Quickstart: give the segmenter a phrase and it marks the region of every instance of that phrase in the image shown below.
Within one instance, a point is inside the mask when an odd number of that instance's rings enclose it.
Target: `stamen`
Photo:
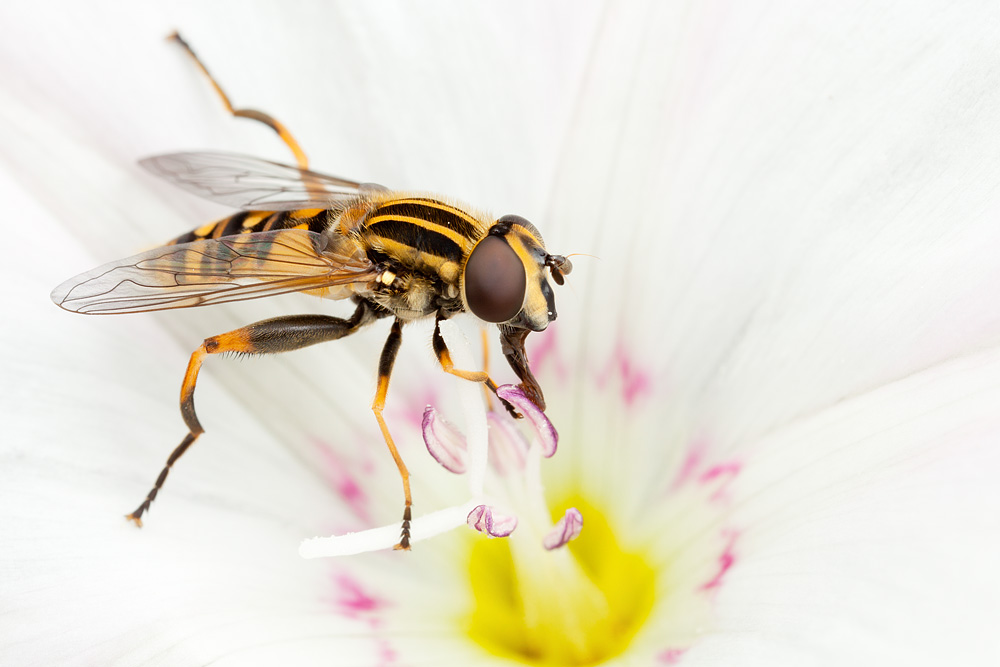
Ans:
[[[529,444],[521,433],[513,424],[513,420],[508,415],[490,411],[487,415],[487,419],[489,427],[489,459],[494,470],[502,476],[524,470]]]
[[[466,472],[468,459],[467,446],[464,436],[450,423],[438,415],[437,411],[431,406],[427,406],[424,413],[422,423],[422,432],[424,441],[428,451],[434,459],[446,469],[453,473],[460,474]]]
[[[528,420],[534,428],[538,437],[542,455],[547,458],[553,456],[557,450],[558,434],[555,428],[542,411],[530,400],[522,389],[515,385],[502,385],[497,388],[497,396],[515,406]]]
[[[564,515],[544,537],[542,543],[545,548],[550,551],[561,547],[565,545],[572,540],[579,536],[583,526],[583,518],[581,513],[575,507],[567,509]]]
[[[319,537],[303,540],[298,552],[301,557],[308,559],[350,555],[392,548],[399,540],[400,524],[398,522],[381,527],[339,536]],[[465,504],[447,508],[421,516],[411,521],[411,543],[419,542],[449,531],[465,523],[469,513],[476,508],[476,501],[470,501]]]
[[[494,513],[493,508],[485,505],[478,505],[467,515],[467,523],[469,527],[485,534],[489,537],[507,537],[513,532],[517,525],[517,517]]]

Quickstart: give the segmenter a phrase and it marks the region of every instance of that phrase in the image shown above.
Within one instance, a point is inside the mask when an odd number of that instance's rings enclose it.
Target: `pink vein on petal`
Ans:
[[[538,342],[530,346],[528,353],[530,366],[535,373],[539,373],[551,363],[551,371],[559,381],[566,381],[568,376],[567,368],[559,354],[558,348],[557,333],[556,328],[550,328],[540,334],[533,336],[530,340]]]
[[[722,535],[726,538],[726,543],[724,548],[718,559],[718,569],[714,576],[707,582],[700,587],[701,590],[709,591],[719,587],[726,572],[731,568],[735,561],[734,547],[738,534],[735,530],[725,530]]]
[[[387,603],[367,593],[359,581],[348,574],[341,572],[334,575],[335,593],[333,601],[336,612],[346,617],[354,619],[361,619],[365,618],[377,626],[378,620],[375,615],[389,605]]]
[[[612,355],[604,369],[597,375],[597,383],[599,387],[604,387],[614,375],[620,378],[622,397],[627,407],[632,407],[641,398],[649,394],[652,389],[652,379],[649,373],[642,369],[641,365],[636,363],[623,340],[619,339]]]
[[[333,448],[325,444],[320,438],[312,437],[313,442],[323,461],[323,471],[325,479],[335,489],[337,493],[347,504],[356,517],[368,523],[369,519],[368,499],[361,484],[355,476],[351,474],[349,465],[337,454]],[[370,470],[370,465],[363,466],[366,471]]]
[[[651,377],[644,371],[639,369],[629,354],[625,351],[624,346],[619,346],[617,363],[623,384],[623,394],[626,404],[630,406],[640,397],[651,392]]]
[[[662,664],[667,665],[675,665],[680,664],[681,659],[687,650],[686,648],[671,648],[663,651],[657,655],[657,661]]]
[[[695,478],[695,474],[701,463],[707,448],[706,442],[700,438],[693,441],[689,447],[688,452],[673,481],[670,486],[670,491],[673,491],[683,486]]]
[[[383,638],[378,640],[379,654],[379,667],[396,664],[399,656],[398,652],[393,648],[389,640]]]
[[[383,625],[383,619],[380,614],[392,604],[367,592],[359,580],[347,572],[335,572],[333,578],[335,594],[333,600],[334,612],[346,618],[366,622],[373,630]],[[397,664],[399,655],[387,638],[379,638],[375,640],[378,653],[378,666],[382,667]]]
[[[425,406],[438,404],[438,391],[429,385],[424,391],[410,393],[405,396],[401,406],[392,410],[393,420],[396,421],[406,422],[415,428],[419,430],[422,424]]]
[[[727,462],[713,466],[701,474],[698,481],[704,485],[708,485],[714,482],[717,486],[715,490],[709,498],[709,500],[718,501],[723,499],[727,489],[738,475],[742,468],[741,464],[737,462]]]

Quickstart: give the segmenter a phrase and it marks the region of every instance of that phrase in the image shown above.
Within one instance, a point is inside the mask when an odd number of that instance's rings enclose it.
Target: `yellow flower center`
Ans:
[[[532,535],[514,533],[509,539],[475,540],[469,564],[475,606],[468,620],[468,635],[491,654],[526,664],[552,666],[581,666],[598,664],[623,652],[646,620],[653,606],[656,574],[641,555],[624,551],[618,544],[609,523],[596,508],[581,498],[575,497],[551,507],[577,507],[584,516],[584,527],[579,537],[566,547],[546,552]]]

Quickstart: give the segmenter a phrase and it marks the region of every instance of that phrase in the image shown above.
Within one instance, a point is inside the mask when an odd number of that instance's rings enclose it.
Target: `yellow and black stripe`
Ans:
[[[322,234],[339,222],[340,232],[356,239],[372,261],[396,264],[402,269],[436,277],[450,284],[457,285],[463,264],[477,243],[488,231],[488,222],[461,208],[443,201],[423,196],[396,195],[379,200],[362,202],[344,211],[328,209],[304,209],[278,212],[260,211],[243,211],[193,230],[171,241],[166,245],[175,245],[207,239],[217,239],[259,232],[300,229]]]
[[[462,264],[478,240],[486,234],[487,228],[485,224],[465,211],[445,202],[427,197],[391,198],[375,205],[355,231],[365,246],[374,252],[376,260],[392,258],[406,269],[440,276],[445,282],[457,283]]]
[[[321,234],[330,226],[333,213],[327,209],[300,209],[289,211],[274,212],[262,211],[242,211],[234,215],[202,226],[170,241],[166,245],[174,245],[207,239],[215,239],[249,233],[291,229],[304,229]]]

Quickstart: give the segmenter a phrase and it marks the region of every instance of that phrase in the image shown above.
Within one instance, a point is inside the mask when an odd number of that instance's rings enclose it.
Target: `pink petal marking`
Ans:
[[[335,451],[332,447],[325,444],[322,439],[313,436],[312,440],[323,461],[323,469],[324,475],[328,482],[345,502],[357,518],[367,523],[370,519],[368,505],[368,499],[362,486],[354,475],[350,473],[351,468]],[[362,470],[371,467],[363,465]]]
[[[699,439],[691,444],[687,455],[676,476],[670,486],[670,492],[683,486],[693,479],[696,471],[700,466],[706,447],[705,443]]]
[[[421,426],[424,441],[428,451],[434,459],[446,469],[453,473],[460,474],[466,472],[468,459],[466,439],[455,427],[439,416],[436,410],[432,406],[427,406],[424,412]]]
[[[527,350],[530,366],[536,374],[541,372],[551,359],[552,362],[552,371],[558,380],[566,381],[568,377],[566,365],[558,353],[557,337],[558,331],[554,326],[544,331],[533,335],[530,339],[534,344]]]
[[[517,385],[500,385],[496,392],[497,396],[509,402],[525,416],[534,428],[541,444],[541,450],[544,457],[552,457],[556,452],[558,440],[558,434],[552,424],[545,415],[525,394]]]
[[[575,508],[570,508],[565,511],[564,515],[544,537],[542,542],[545,549],[552,550],[562,547],[572,540],[579,536],[583,526],[583,518],[581,513]]]
[[[673,665],[680,664],[681,658],[688,649],[686,648],[671,648],[663,651],[657,655],[657,661],[665,665]]]
[[[513,532],[517,525],[517,518],[513,516],[494,514],[493,509],[485,505],[478,505],[468,514],[467,523],[470,527],[491,537],[507,537]]]
[[[623,354],[623,358],[619,361],[620,367],[620,371],[623,381],[623,395],[627,405],[633,405],[640,396],[648,394],[651,388],[651,379],[646,372],[634,368],[631,359]]]
[[[605,385],[613,374],[618,375],[621,380],[621,388],[623,400],[627,406],[632,407],[639,398],[652,392],[652,379],[649,373],[642,369],[642,365],[636,362],[629,353],[626,345],[622,339],[618,341],[613,354],[604,370],[597,377],[599,387]]]
[[[392,403],[392,412],[393,418],[390,422],[405,422],[416,428],[420,428],[422,423],[422,411],[424,406],[439,404],[439,393],[432,385],[428,385],[419,390],[413,390],[405,392],[398,392],[403,400],[398,400]]]
[[[342,572],[334,575],[334,582],[336,586],[336,595],[334,602],[337,612],[343,616],[355,619],[366,618],[373,621],[372,616],[387,606],[385,602],[367,593],[359,581],[350,575]]]
[[[727,530],[722,532],[727,541],[722,553],[718,558],[719,568],[715,575],[707,582],[701,586],[701,590],[709,591],[719,587],[726,572],[731,568],[735,561],[735,556],[733,547],[738,536],[737,532],[733,530]]]
[[[377,645],[379,649],[379,660],[378,667],[388,667],[386,666],[397,664],[399,654],[393,647],[389,640],[382,638],[377,641]]]
[[[738,475],[742,468],[741,464],[737,462],[725,462],[727,463],[718,464],[705,471],[699,478],[699,482],[705,486],[714,483],[718,486],[709,498],[712,501],[719,501],[725,499],[725,493],[728,487]]]
[[[716,502],[726,500],[728,488],[740,473],[742,469],[742,462],[730,460],[709,465],[708,456],[708,443],[702,438],[698,438],[689,445],[688,452],[667,492],[673,492],[688,484],[694,484],[701,488],[703,492],[711,492],[707,500]]]
[[[390,603],[367,593],[359,580],[348,573],[338,571],[334,576],[335,591],[336,595],[333,601],[335,612],[347,618],[364,622],[374,630],[383,625],[384,620],[379,613],[389,607]],[[378,656],[378,667],[387,667],[398,663],[398,653],[387,639],[383,638],[375,639]]]
[[[508,415],[491,411],[486,415],[489,426],[489,458],[494,470],[501,475],[524,470],[529,444],[518,429],[514,425]]]

